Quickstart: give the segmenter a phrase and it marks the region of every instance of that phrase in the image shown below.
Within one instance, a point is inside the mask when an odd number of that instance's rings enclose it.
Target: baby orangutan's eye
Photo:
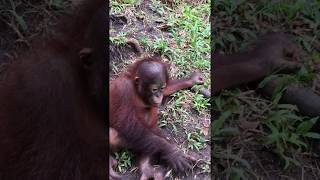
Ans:
[[[152,91],[153,93],[157,92],[158,89],[157,88],[153,88]]]

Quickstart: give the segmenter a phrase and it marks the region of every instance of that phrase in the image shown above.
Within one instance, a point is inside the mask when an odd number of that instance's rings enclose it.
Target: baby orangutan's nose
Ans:
[[[163,97],[163,95],[157,95],[159,96],[156,95],[154,96],[153,97],[153,103],[159,105],[161,104]]]

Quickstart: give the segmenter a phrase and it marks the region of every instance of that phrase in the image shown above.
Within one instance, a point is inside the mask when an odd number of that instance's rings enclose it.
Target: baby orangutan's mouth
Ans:
[[[159,103],[154,102],[153,101],[152,106],[156,107],[160,107],[161,106],[161,102]]]

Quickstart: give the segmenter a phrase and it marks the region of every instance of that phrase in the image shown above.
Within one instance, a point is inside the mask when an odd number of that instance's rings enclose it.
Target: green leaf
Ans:
[[[51,4],[51,6],[57,9],[61,9],[63,7],[62,3],[63,5],[63,1],[61,0],[53,0]]]
[[[309,132],[303,135],[306,137],[316,139],[320,139],[320,134],[318,133],[313,132]]]
[[[280,109],[285,109],[293,111],[298,111],[298,109],[296,105],[288,104],[279,104],[276,106]]]
[[[244,170],[240,168],[232,167],[231,167],[229,171],[231,175],[230,176],[230,180],[236,180],[247,179],[244,174]]]
[[[219,134],[222,136],[236,136],[240,134],[240,132],[238,128],[237,128],[227,127],[229,128],[224,128],[220,130]]]
[[[215,135],[219,134],[220,131],[219,130],[223,125],[225,121],[231,114],[231,112],[230,111],[226,111],[222,113],[217,120],[215,120],[212,124],[212,129],[213,135]]]
[[[272,97],[272,103],[274,104],[278,104],[281,98],[282,98],[283,92],[282,90],[281,92],[279,92]]]
[[[280,139],[279,134],[280,133],[276,132],[274,133],[273,133],[267,136],[264,143],[265,145],[269,145],[274,143],[278,141],[279,141],[279,137]]]
[[[299,141],[299,136],[296,134],[291,134],[290,138],[288,139],[288,143],[289,142],[298,146],[300,150],[300,146],[305,146],[303,147],[307,148],[307,144],[303,142],[300,140]]]
[[[305,121],[299,124],[299,126],[297,128],[296,132],[299,134],[304,134],[308,132],[313,126],[316,122],[318,118],[318,117],[314,118],[313,118],[307,121]]]
[[[235,42],[236,40],[235,36],[232,34],[231,33],[227,33],[226,35],[225,33],[225,39],[229,42]]]
[[[307,40],[303,39],[302,40],[302,44],[305,49],[309,52],[311,52],[312,48],[310,44]]]
[[[270,81],[276,77],[276,75],[271,75],[267,77],[259,83],[258,88],[264,88]]]
[[[19,15],[14,11],[10,10],[9,12],[11,12],[11,13],[15,18],[19,26],[23,31],[23,32],[27,32],[28,28],[27,24],[23,18],[23,17]]]

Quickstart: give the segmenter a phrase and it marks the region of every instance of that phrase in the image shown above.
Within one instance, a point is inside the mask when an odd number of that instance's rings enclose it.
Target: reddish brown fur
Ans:
[[[161,158],[167,161],[175,169],[179,171],[184,171],[187,165],[184,163],[187,163],[188,159],[183,153],[178,151],[177,147],[170,143],[163,137],[161,135],[160,130],[157,126],[159,108],[155,107],[151,107],[146,105],[137,94],[135,84],[135,79],[139,66],[146,61],[157,62],[161,64],[165,71],[167,87],[164,91],[164,95],[167,96],[181,89],[192,87],[194,84],[203,83],[202,79],[199,73],[194,73],[190,78],[179,80],[170,80],[167,68],[169,66],[162,62],[160,58],[153,57],[149,57],[135,63],[129,67],[128,71],[110,83],[109,104],[109,114],[110,126],[118,131],[120,137],[124,143],[123,145],[137,154],[147,157],[151,157],[156,154],[160,154]]]
[[[79,50],[91,43],[84,37],[92,17],[98,9],[103,6],[107,8],[104,0],[91,0],[81,6],[74,16],[64,17],[54,34],[40,39],[33,43],[31,50],[25,53],[8,68],[3,81],[0,84],[0,180],[7,180],[23,179],[28,180],[76,180],[107,179],[106,171],[107,167],[106,153],[107,149],[104,137],[103,123],[105,123],[103,112],[103,83],[105,68],[103,59],[97,59],[89,69],[85,69],[79,57]]]
[[[158,108],[154,107],[151,107],[145,110],[144,109],[145,106],[141,99],[136,95],[135,88],[132,79],[134,79],[138,68],[143,61],[149,60],[158,62],[162,63],[160,59],[153,59],[151,58],[139,61],[138,61],[129,67],[126,73],[125,73],[120,77],[113,81],[110,87],[110,92],[109,96],[110,98],[109,105],[110,112],[109,116],[110,120],[110,126],[116,129],[121,129],[119,128],[123,126],[121,121],[127,121],[128,118],[125,116],[130,116],[132,110],[124,107],[137,107],[141,112],[138,113],[142,116],[150,113],[152,118],[148,122],[144,122],[139,120],[139,124],[142,123],[143,127],[151,128],[155,128],[158,118],[157,116]],[[167,82],[169,77],[168,72],[166,72]],[[113,118],[117,116],[119,118]],[[128,126],[132,126],[129,123]],[[162,65],[165,66],[165,64]]]

